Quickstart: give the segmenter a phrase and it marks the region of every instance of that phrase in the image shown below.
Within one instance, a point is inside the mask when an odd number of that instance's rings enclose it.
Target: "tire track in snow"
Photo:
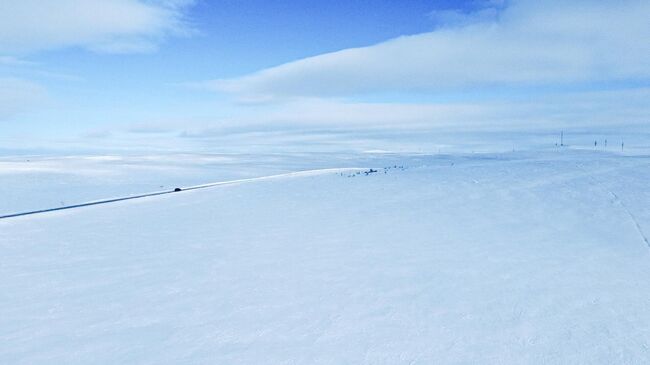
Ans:
[[[280,174],[260,177],[240,179],[216,182],[192,186],[135,195],[130,196],[106,199],[99,200],[64,206],[51,208],[6,214],[7,215],[0,215],[0,220],[24,216],[48,213],[57,211],[74,209],[91,206],[144,198],[177,193],[220,186],[229,185],[275,179],[283,178],[296,177],[315,176],[330,173],[337,173],[349,171],[357,171],[364,170],[364,168],[331,168],[329,169],[321,169],[309,170]]]
[[[634,225],[638,233],[649,249],[650,247],[650,241],[639,223],[639,221],[636,217],[630,210],[624,202],[619,198],[617,194],[612,191],[590,173],[584,169],[583,165],[577,164],[578,168],[583,171],[585,175],[591,179],[600,189],[608,193],[614,200],[626,213]]]
[[[628,215],[631,219],[635,225],[638,232],[648,247],[650,248],[650,242],[648,238],[644,233],[640,225],[638,220],[635,215],[631,212],[619,197],[614,192],[607,189],[606,189],[609,193],[614,199],[623,209]]]

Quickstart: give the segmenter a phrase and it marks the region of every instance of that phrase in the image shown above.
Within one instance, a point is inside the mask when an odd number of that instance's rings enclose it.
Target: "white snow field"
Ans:
[[[119,155],[17,155],[0,157],[0,216],[21,211],[27,211],[65,206],[117,196],[137,195],[155,191],[174,189],[175,187],[197,185],[209,182],[248,178],[328,167],[352,167],[356,164],[373,165],[378,157],[384,162],[398,162],[401,158],[368,154],[361,154],[315,153],[268,153],[224,153],[212,154],[182,153]]]
[[[482,155],[430,156],[398,156],[405,168],[384,169],[380,159],[375,160],[379,173],[349,177],[350,172],[331,171],[249,182],[95,206],[0,220],[0,364],[641,364],[650,362],[650,157],[566,150]]]

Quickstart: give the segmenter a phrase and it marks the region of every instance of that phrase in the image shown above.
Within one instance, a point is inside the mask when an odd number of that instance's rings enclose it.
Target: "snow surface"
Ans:
[[[650,252],[647,241],[650,230],[650,158],[568,150],[561,151],[443,156],[382,156],[373,159],[380,172],[368,175],[329,171],[318,174],[264,180],[30,216],[0,220],[0,361],[5,364],[429,364],[523,363],[544,364],[637,364],[650,362]]]
[[[0,158],[0,216],[17,212],[60,207],[118,196],[127,196],[202,184],[209,182],[248,178],[330,167],[352,167],[361,164],[374,164],[379,157],[383,163],[400,161],[399,157],[365,155],[354,155],[329,153],[285,154],[244,154],[240,153],[216,154],[178,154],[104,155],[18,155]]]

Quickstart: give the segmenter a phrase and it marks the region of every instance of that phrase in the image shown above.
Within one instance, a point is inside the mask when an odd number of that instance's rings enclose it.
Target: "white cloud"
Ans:
[[[505,85],[546,85],[650,78],[650,20],[650,3],[646,0],[634,0],[610,2],[598,1],[551,1],[513,0],[494,21],[462,21],[456,18],[457,27],[444,27],[433,32],[398,38],[372,46],[345,50],[300,60],[234,79],[208,81],[204,84],[215,90],[234,94],[244,99],[261,100],[289,97],[310,97],[347,96],[367,93],[417,91],[442,91],[462,87]]]
[[[154,1],[132,0],[2,0],[0,4],[0,52],[7,54],[26,53],[64,47],[82,47],[101,52],[136,52],[151,51],[165,36],[183,34],[190,31],[183,17],[183,11],[193,2],[186,0],[164,0]]]
[[[44,88],[39,84],[29,81],[13,78],[0,78],[0,121],[13,117],[15,114],[32,109],[36,105],[42,105],[47,99],[47,94]]]
[[[552,131],[563,129],[601,130],[605,129],[626,130],[645,130],[650,119],[650,88],[639,89],[559,93],[521,99],[517,98],[499,100],[425,103],[380,103],[356,102],[326,98],[294,98],[285,102],[240,106],[229,115],[201,121],[180,120],[165,126],[169,129],[184,129],[192,136],[220,136],[236,133],[284,131],[335,130],[388,130],[396,132],[402,130],[424,130],[445,132],[476,131]]]

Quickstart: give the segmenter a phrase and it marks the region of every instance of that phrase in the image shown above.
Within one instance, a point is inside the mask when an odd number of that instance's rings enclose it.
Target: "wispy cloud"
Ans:
[[[158,43],[167,36],[188,34],[191,30],[184,17],[184,11],[194,2],[187,0],[165,0],[153,1],[131,0],[85,0],[81,1],[73,0],[44,1],[39,0],[5,0],[0,3],[0,52],[12,55],[65,47],[81,47],[100,52],[146,52],[156,49]]]
[[[37,63],[10,56],[0,56],[0,66],[32,66],[36,64]]]
[[[516,129],[524,130],[529,129],[546,130],[556,128],[607,128],[612,126],[629,127],[645,126],[650,115],[650,87],[629,90],[597,91],[562,93],[521,100],[474,101],[427,103],[382,103],[352,102],[320,98],[314,99],[297,99],[284,103],[264,105],[231,119],[225,126],[249,127],[256,130],[261,126],[279,126],[285,128],[359,127],[366,128],[416,129],[420,128],[444,130],[483,129],[483,130]]]
[[[208,81],[204,85],[215,90],[233,94],[246,100],[264,100],[297,97],[343,97],[368,93],[416,91],[434,92],[466,87],[490,87],[496,85],[556,85],[650,78],[650,21],[650,2],[641,0],[609,2],[595,1],[551,1],[513,0],[496,18],[488,8],[487,13],[447,14],[453,26],[444,27],[432,32],[398,38],[372,46],[339,51],[296,61],[237,78]]]
[[[458,9],[454,8],[446,9],[438,9],[431,11],[428,15],[430,19],[434,21],[438,28],[466,26],[472,24],[497,21],[500,14],[505,8],[506,5],[505,0],[489,0],[487,1],[475,1],[469,4],[469,8],[465,9]]]
[[[39,84],[30,81],[14,78],[0,78],[0,122],[17,114],[24,111],[30,110],[37,105],[41,105],[45,103],[47,99],[47,94],[44,88]]]

